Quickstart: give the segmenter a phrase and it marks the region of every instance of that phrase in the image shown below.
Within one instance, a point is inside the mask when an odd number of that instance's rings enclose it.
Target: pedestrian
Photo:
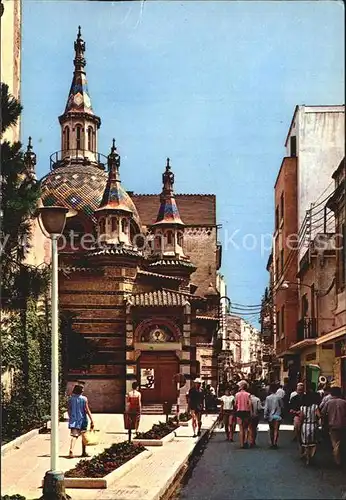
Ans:
[[[289,405],[289,409],[290,413],[293,417],[294,435],[293,440],[300,442],[300,426],[301,422],[300,417],[300,409],[303,403],[304,391],[304,385],[302,382],[298,382],[296,390],[291,395],[291,397]]]
[[[237,414],[239,429],[239,435],[240,447],[245,449],[249,447],[248,440],[248,432],[249,428],[250,420],[252,413],[251,401],[249,392],[247,392],[248,386],[247,381],[243,380],[238,383],[239,389],[235,396],[236,400],[236,406]]]
[[[264,413],[264,419],[269,421],[269,425],[271,445],[271,448],[276,449],[279,447],[277,445],[278,441],[280,424],[282,419],[281,412],[282,414],[282,405],[283,407],[282,399],[276,393],[277,389],[277,385],[274,383],[270,385],[269,393],[270,391],[269,397],[268,395],[265,402]]]
[[[132,390],[127,394],[126,399],[126,412],[131,421],[130,424],[130,428],[132,429],[134,428],[137,435],[140,422],[141,412],[141,393],[138,391],[139,385],[137,382],[132,382]]]
[[[255,447],[256,445],[257,432],[259,421],[260,413],[262,410],[262,406],[260,398],[257,395],[259,390],[254,386],[252,386],[250,392],[250,397],[252,409],[250,421],[250,447]]]
[[[276,393],[282,400],[285,396],[285,392],[281,384],[280,383],[277,389]]]
[[[316,400],[312,392],[308,392],[303,398],[303,402],[300,411],[300,430],[301,436],[300,441],[301,457],[305,457],[307,466],[310,462],[310,461],[315,455],[318,438],[318,427],[321,416]]]
[[[226,436],[226,440],[233,442],[234,429],[234,425],[233,421],[235,420],[235,398],[234,394],[231,394],[230,388],[226,387],[225,391],[225,395],[220,398],[221,404],[221,416],[223,420],[225,429]]]
[[[187,397],[188,401],[188,410],[191,414],[192,419],[193,435],[194,438],[201,435],[202,416],[205,406],[205,397],[204,393],[201,389],[201,385],[202,383],[201,379],[197,378],[194,381],[194,386],[190,389]]]
[[[332,396],[330,390],[331,392],[331,387],[327,385],[324,390],[324,395],[319,407],[321,413],[322,425],[322,435],[323,439],[325,442],[330,444],[330,439],[328,423],[328,417],[323,415],[323,409],[328,401]]]
[[[341,465],[341,447],[346,443],[346,402],[342,397],[342,392],[340,387],[332,387],[330,391],[331,397],[324,406],[322,410],[322,414],[324,418],[327,418],[329,430],[333,451],[334,460],[336,465]]]
[[[75,385],[68,402],[68,413],[69,421],[68,426],[70,430],[71,439],[69,453],[69,458],[74,458],[73,452],[77,439],[82,435],[82,457],[88,457],[86,450],[85,432],[87,431],[88,425],[88,418],[89,416],[91,429],[95,428],[87,397],[83,395],[84,387],[81,385]]]

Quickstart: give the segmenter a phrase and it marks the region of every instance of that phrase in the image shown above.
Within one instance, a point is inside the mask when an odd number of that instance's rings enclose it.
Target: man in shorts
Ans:
[[[202,415],[205,405],[205,397],[204,393],[201,389],[202,382],[200,378],[196,378],[194,382],[194,386],[190,389],[187,397],[188,401],[188,410],[191,414],[192,418],[192,425],[194,434],[193,437],[201,436]]]
[[[245,449],[249,447],[248,440],[248,433],[249,429],[250,419],[252,415],[252,406],[249,392],[247,392],[248,386],[247,381],[243,380],[238,383],[239,389],[235,396],[236,400],[236,405],[238,421],[239,429],[239,435],[240,447]]]

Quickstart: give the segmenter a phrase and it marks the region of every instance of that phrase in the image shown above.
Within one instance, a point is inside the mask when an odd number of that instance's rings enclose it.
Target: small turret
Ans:
[[[153,225],[154,239],[154,253],[172,257],[184,257],[183,246],[184,224],[181,219],[175,198],[173,189],[174,181],[174,175],[171,170],[170,159],[167,158],[166,168],[162,176],[163,187],[160,198],[160,207],[155,224]]]
[[[120,166],[120,156],[115,145],[115,138],[113,141],[110,154],[108,156],[108,179],[100,206],[95,212],[97,219],[98,235],[101,241],[110,244],[120,244],[131,245],[130,225],[134,214],[135,208],[130,197],[121,185],[119,170]]]

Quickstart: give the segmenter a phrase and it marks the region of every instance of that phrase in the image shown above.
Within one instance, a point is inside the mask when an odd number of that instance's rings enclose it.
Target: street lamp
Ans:
[[[288,289],[290,286],[291,285],[307,286],[308,287],[311,289],[314,288],[310,285],[305,283],[296,282],[284,281],[281,286],[280,288],[284,289]]]
[[[43,485],[43,499],[52,500],[66,500],[64,484],[64,473],[58,469],[59,445],[59,346],[58,323],[58,249],[57,242],[63,231],[65,226],[67,216],[72,216],[77,213],[68,210],[70,209],[60,206],[47,206],[39,208],[38,221],[42,232],[51,239],[51,268],[52,272],[51,281],[51,437],[50,470],[46,472]]]

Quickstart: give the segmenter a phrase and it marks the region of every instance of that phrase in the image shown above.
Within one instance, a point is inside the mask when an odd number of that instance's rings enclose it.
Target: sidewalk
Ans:
[[[70,489],[66,490],[73,500],[96,500],[100,499],[117,500],[158,500],[193,450],[199,438],[192,438],[192,430],[191,425],[180,429],[177,439],[161,447],[151,447],[152,455],[147,459],[142,460],[138,465],[127,474],[113,483],[112,487],[102,490],[80,489]],[[42,495],[41,483],[45,473],[50,468],[50,434],[38,435],[25,443],[18,449],[11,450],[2,459],[1,484],[1,495],[21,494],[29,500],[38,498]],[[127,440],[127,433],[123,427],[123,415],[100,414],[95,416],[95,428],[100,429],[101,443],[97,446],[88,448],[90,454],[97,455],[113,443]],[[80,458],[71,459],[67,458],[70,438],[66,423],[61,423],[60,428],[60,468],[64,471],[73,468]],[[165,419],[164,415],[143,415],[141,419],[140,431],[145,431],[151,428],[152,424]],[[204,432],[212,426],[217,416],[205,416],[202,428]],[[75,451],[79,453],[80,442],[77,442]]]

